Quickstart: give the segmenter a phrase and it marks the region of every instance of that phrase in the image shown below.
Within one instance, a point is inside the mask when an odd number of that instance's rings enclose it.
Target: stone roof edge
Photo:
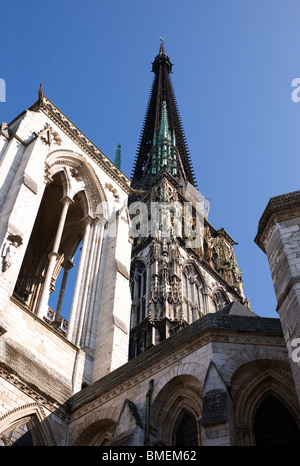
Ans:
[[[40,110],[44,113],[72,139],[79,147],[90,155],[112,179],[120,185],[127,194],[132,192],[130,185],[131,181],[119,168],[115,166],[113,162],[81,131],[77,128],[75,124],[70,121],[62,111],[60,111],[44,94],[27,110],[32,111]],[[8,126],[10,126],[27,111],[25,110],[11,121]]]
[[[297,206],[300,207],[300,190],[292,192],[270,198],[270,199],[259,221],[257,234],[254,240],[257,245],[265,252],[261,239],[264,231],[268,223],[274,215],[274,214],[287,209],[292,208]]]
[[[112,388],[144,370],[152,364],[157,362],[164,357],[178,349],[184,345],[191,342],[204,333],[211,331],[227,331],[251,333],[261,333],[273,335],[282,335],[281,323],[279,318],[266,318],[257,316],[223,315],[216,313],[209,313],[190,325],[182,329],[167,339],[126,363],[97,381],[72,396],[71,407],[72,413],[80,408],[83,404],[91,401]]]

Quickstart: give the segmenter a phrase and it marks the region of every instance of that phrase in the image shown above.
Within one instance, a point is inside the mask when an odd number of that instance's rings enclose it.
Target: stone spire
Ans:
[[[129,200],[129,207],[133,234],[132,259],[130,274],[130,284],[132,301],[129,357],[133,358],[151,346],[155,345],[199,319],[209,312],[217,311],[234,300],[244,303],[241,274],[236,262],[233,246],[235,242],[223,229],[216,231],[207,221],[209,202],[197,189],[170,78],[172,66],[162,41],[159,51],[152,65],[152,70],[155,74],[133,173],[132,186],[136,191]]]
[[[166,120],[173,142],[176,142],[176,156],[175,160],[177,179],[178,183],[182,186],[186,186],[188,182],[196,187],[196,182],[183,129],[175,96],[170,76],[172,72],[172,64],[165,51],[163,40],[160,45],[159,53],[155,58],[152,64],[152,70],[154,77],[142,130],[138,147],[132,175],[132,187],[140,189],[148,189],[150,184],[152,172],[152,149],[157,142],[155,138],[159,135],[161,128],[165,129]]]

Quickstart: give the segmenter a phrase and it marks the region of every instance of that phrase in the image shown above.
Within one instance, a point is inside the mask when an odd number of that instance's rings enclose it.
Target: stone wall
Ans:
[[[271,385],[270,367],[274,364],[279,366],[278,373],[274,371],[274,386],[280,388],[293,391],[287,353],[282,335],[279,319],[265,319],[257,317],[231,316],[216,313],[207,315],[103,378],[73,396],[68,445],[78,444],[85,434],[85,444],[89,443],[89,433],[93,425],[103,426],[107,418],[116,426],[112,445],[123,444],[125,436],[127,445],[135,444],[162,445],[171,446],[174,426],[182,409],[186,409],[197,418],[199,445],[222,445],[253,444],[250,406],[240,409],[241,400],[250,399],[250,393],[245,394],[246,386],[251,386],[252,408],[260,397],[259,384]],[[238,376],[248,383],[235,386],[233,391],[230,384]],[[151,380],[153,384],[150,400],[150,411],[147,416],[147,396]],[[290,401],[292,408],[297,410],[296,392]],[[240,418],[246,431],[241,431]],[[150,438],[146,441],[147,424]],[[260,374],[255,385],[256,373]],[[210,408],[213,400],[214,410]]]
[[[270,199],[260,221],[258,231],[256,238],[257,243],[267,255],[278,305],[277,310],[279,314],[287,347],[289,352],[290,361],[298,394],[299,402],[300,400],[300,358],[297,349],[300,344],[300,191],[298,191]]]

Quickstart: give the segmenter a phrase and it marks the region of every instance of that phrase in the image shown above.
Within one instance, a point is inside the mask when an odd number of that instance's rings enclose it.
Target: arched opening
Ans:
[[[201,426],[200,422],[202,410],[202,386],[199,380],[194,376],[186,373],[172,378],[158,393],[151,407],[150,414],[150,440],[153,444],[165,446],[192,446],[201,445]]]
[[[213,298],[212,296],[214,308],[215,312],[216,312],[226,306],[229,302],[229,301],[226,295],[223,290],[219,289],[218,289],[213,292]]]
[[[173,435],[173,446],[187,447],[196,446],[198,445],[198,441],[197,424],[195,417],[192,413],[184,409],[180,415],[174,428]]]
[[[45,446],[46,444],[43,436],[41,431],[39,423],[35,416],[29,416],[15,422],[12,426],[0,435],[0,445],[5,446]]]
[[[60,171],[54,175],[51,183],[46,187],[35,221],[14,291],[14,297],[32,312],[37,313],[40,300],[49,263],[49,256],[53,249],[63,207],[62,202],[65,195],[66,178],[64,172]],[[74,258],[77,250],[76,263],[78,263],[80,252],[79,246],[82,240],[83,229],[82,220],[84,216],[85,206],[84,194],[80,191],[70,201],[59,244],[59,248],[56,257],[55,264],[48,291],[49,295],[47,320],[54,323],[65,334],[67,330],[67,321],[71,304],[67,301],[68,308],[62,308],[63,303],[72,296],[72,291],[69,286],[73,287],[76,274],[76,270],[74,262]],[[68,280],[68,274],[72,270],[73,280]]]
[[[273,395],[269,395],[261,401],[255,413],[253,427],[255,442],[256,446],[293,446],[300,445],[300,432],[296,422],[290,411],[275,397]]]
[[[203,283],[199,273],[193,263],[187,263],[183,268],[183,274],[182,278],[183,286],[184,319],[186,322],[191,323],[200,318],[205,312],[204,306],[203,289]]]
[[[131,317],[131,327],[134,327],[136,325],[146,317],[147,303],[147,271],[144,262],[140,260],[136,260],[133,264],[131,268],[130,281],[130,285],[132,302]]]
[[[103,419],[97,421],[90,425],[82,432],[80,434],[72,446],[110,446],[113,436],[113,432],[115,427],[115,422],[110,419]]]

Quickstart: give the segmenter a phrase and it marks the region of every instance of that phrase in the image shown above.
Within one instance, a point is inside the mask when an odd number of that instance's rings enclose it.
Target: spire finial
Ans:
[[[121,166],[121,145],[122,144],[118,143],[117,148],[115,155],[114,163],[120,170]]]
[[[161,42],[160,46],[159,55],[166,55],[164,47],[164,39],[165,38],[161,37],[159,38]]]

